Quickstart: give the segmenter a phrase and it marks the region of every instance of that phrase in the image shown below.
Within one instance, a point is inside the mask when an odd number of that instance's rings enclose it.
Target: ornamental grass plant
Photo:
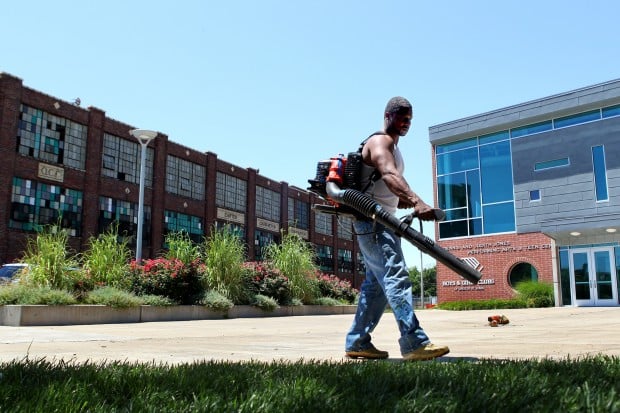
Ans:
[[[318,269],[315,263],[315,254],[312,248],[299,235],[292,233],[282,235],[282,243],[273,243],[268,245],[266,249],[266,259],[286,277],[287,277],[291,285],[291,293],[292,297],[300,300],[305,304],[313,304],[316,298],[320,296],[318,284],[315,274]]]
[[[216,291],[236,303],[246,302],[248,298],[247,284],[245,278],[246,273],[243,268],[243,264],[245,260],[245,247],[242,240],[230,225],[225,225],[220,228],[214,227],[209,237],[205,240],[202,259],[205,265],[205,280],[207,289]]]
[[[118,237],[118,224],[113,224],[107,228],[105,232],[89,239],[88,247],[81,258],[82,268],[86,272],[88,284],[84,289],[91,290],[96,286],[102,286],[103,285],[128,290],[130,287],[130,281],[128,276],[129,264],[132,254],[128,247],[128,240],[124,237]]]
[[[73,291],[76,285],[82,278],[81,272],[76,270],[79,266],[78,261],[68,248],[68,233],[59,225],[47,225],[40,228],[35,237],[29,237],[22,261],[28,264],[28,268],[22,271],[20,275],[20,282],[28,285],[68,291]]]

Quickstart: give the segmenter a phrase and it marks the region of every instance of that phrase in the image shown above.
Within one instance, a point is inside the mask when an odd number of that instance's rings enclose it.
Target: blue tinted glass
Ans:
[[[566,166],[570,164],[569,158],[560,158],[562,159],[549,160],[551,161],[537,162],[535,165],[535,171],[537,171],[554,168],[564,166]]]
[[[436,154],[439,154],[457,150],[462,149],[473,147],[477,145],[477,138],[471,138],[455,142],[443,145],[436,145]]]
[[[480,146],[480,170],[482,185],[482,201],[484,204],[489,203],[507,201],[513,199],[513,189],[512,172],[510,148],[510,141],[504,141],[488,145]]]
[[[468,236],[468,220],[461,220],[463,221],[443,222],[439,222],[439,234],[441,239],[457,237],[461,237]]]
[[[591,111],[585,112],[569,116],[555,119],[554,122],[554,127],[559,128],[577,124],[586,122],[596,120],[601,118],[601,113],[599,109]]]
[[[512,201],[507,203],[496,204],[483,206],[484,230],[485,234],[497,233],[515,231],[514,205]]]
[[[602,109],[602,116],[603,118],[615,116],[620,116],[620,105],[616,105],[616,106],[607,107]]]
[[[594,110],[556,119],[554,121],[554,127],[557,128],[573,125],[590,121],[597,120],[601,118],[601,113],[600,109]]]
[[[482,220],[481,218],[476,218],[478,219],[474,219],[470,220],[469,224],[469,228],[470,236],[477,235],[483,235]]]
[[[455,220],[466,219],[467,217],[467,209],[465,208],[460,208],[458,209],[447,210],[443,211],[446,213],[445,221],[451,221]]]
[[[470,169],[478,169],[478,151],[477,147],[446,153],[436,156],[437,162],[437,175],[442,175],[451,173],[464,171]]]
[[[467,185],[468,197],[468,205],[469,217],[480,217],[482,214],[481,202],[480,177],[479,170],[472,170],[466,172]]]
[[[531,190],[529,193],[530,202],[531,201],[536,201],[540,200],[540,190]]]
[[[560,258],[560,279],[562,302],[563,305],[570,305],[572,300],[571,301],[570,279],[569,256],[569,250],[560,250],[559,254]]]
[[[593,164],[595,185],[596,193],[596,197],[597,201],[601,201],[608,200],[607,179],[604,148],[603,146],[596,146],[592,148]]]
[[[479,137],[479,144],[481,145],[495,142],[508,139],[510,138],[508,130],[504,130],[506,131],[503,131],[491,134],[485,135]]]
[[[466,193],[467,189],[465,179],[465,173],[456,173],[458,174],[445,175],[437,178],[438,202],[439,208],[444,209],[450,209],[466,207],[467,205]]]
[[[550,120],[534,124],[526,125],[521,127],[515,128],[510,130],[511,138],[515,138],[545,131],[552,129],[552,121]]]

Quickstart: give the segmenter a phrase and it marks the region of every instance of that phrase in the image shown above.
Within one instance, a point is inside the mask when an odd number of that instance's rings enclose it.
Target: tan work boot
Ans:
[[[430,360],[435,358],[440,357],[446,354],[451,350],[446,346],[438,346],[434,344],[430,343],[403,355],[403,360],[414,361]]]

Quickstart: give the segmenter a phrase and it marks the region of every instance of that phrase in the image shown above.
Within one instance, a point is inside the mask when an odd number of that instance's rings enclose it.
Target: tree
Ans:
[[[423,269],[424,293],[425,297],[433,296],[437,296],[436,273],[436,266],[431,267]],[[420,295],[420,272],[418,268],[414,266],[408,269],[409,277],[412,283],[412,291],[414,296],[419,297]]]

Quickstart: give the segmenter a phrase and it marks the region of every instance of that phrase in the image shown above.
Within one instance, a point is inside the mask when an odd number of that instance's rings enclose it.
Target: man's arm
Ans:
[[[427,204],[412,190],[403,176],[397,171],[396,162],[393,154],[394,148],[394,139],[388,135],[377,135],[369,139],[365,145],[362,154],[365,162],[375,167],[381,174],[381,176],[387,186],[399,199],[399,208],[415,208],[416,214],[421,218],[430,220],[434,218],[434,214],[431,207]]]

